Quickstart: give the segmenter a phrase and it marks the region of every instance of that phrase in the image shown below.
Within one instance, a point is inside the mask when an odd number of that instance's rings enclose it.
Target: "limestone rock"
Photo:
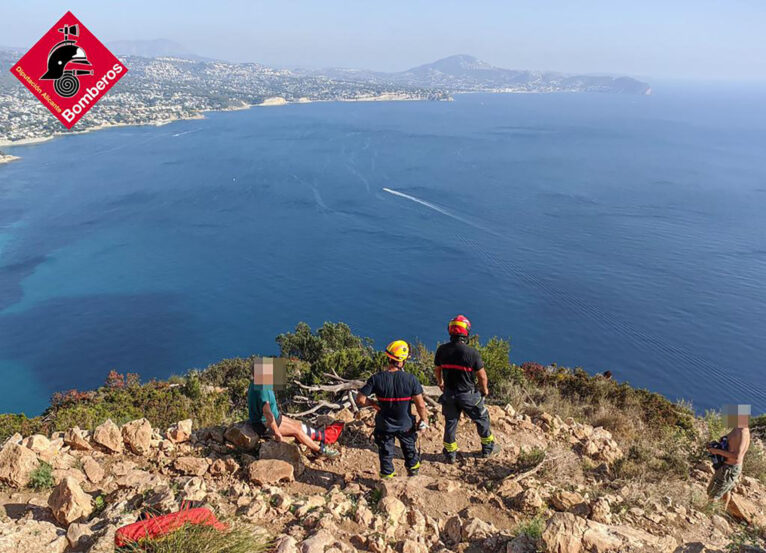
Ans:
[[[207,486],[204,480],[199,477],[193,477],[184,486],[183,490],[184,494],[184,499],[188,501],[200,501],[204,500],[207,494]]]
[[[300,553],[324,553],[326,547],[327,547],[335,542],[334,536],[325,530],[318,530],[315,534],[301,543],[300,548]]]
[[[23,437],[20,433],[16,432],[4,441],[2,445],[3,446],[7,445],[9,443],[13,443],[19,445],[21,445],[22,440],[23,442]]]
[[[248,468],[248,477],[251,482],[261,486],[276,484],[280,482],[291,482],[295,480],[294,475],[294,467],[288,462],[276,459],[265,459],[263,460],[258,460],[250,464]]]
[[[276,547],[275,549],[275,553],[298,553],[298,549],[296,539],[288,535],[284,535],[277,539],[275,543]]]
[[[143,418],[126,423],[122,428],[122,437],[129,450],[138,455],[145,455],[151,451],[152,429],[150,422],[147,419]]]
[[[65,445],[69,446],[72,450],[88,451],[92,449],[92,447],[84,435],[82,430],[76,426],[67,430],[64,434],[63,440]]]
[[[520,510],[526,513],[531,514],[537,513],[542,508],[545,503],[541,496],[539,491],[535,488],[528,488],[516,497],[516,502]]]
[[[26,438],[22,441],[22,445],[33,451],[38,454],[42,453],[46,451],[50,448],[51,442],[47,437],[40,434],[36,434]]]
[[[32,473],[38,468],[40,464],[36,454],[31,450],[23,446],[9,441],[0,451],[0,482],[9,484],[13,486],[20,487],[26,486]]]
[[[55,485],[60,484],[64,478],[69,477],[75,480],[78,484],[82,485],[86,480],[86,475],[81,471],[72,467],[67,469],[56,469],[52,471],[52,475]]]
[[[562,490],[558,490],[551,496],[550,501],[551,505],[558,511],[569,511],[574,507],[584,502],[584,498],[579,493]]]
[[[542,534],[542,539],[548,553],[579,553],[583,550],[582,539],[586,526],[585,520],[572,514],[559,512],[554,514],[547,522],[544,530]]]
[[[91,497],[84,493],[82,489],[76,480],[70,477],[65,477],[62,481],[53,491],[48,500],[48,504],[54,516],[59,523],[66,525],[89,516],[93,512],[93,507]]]
[[[401,553],[428,553],[428,548],[425,544],[409,539],[403,541],[401,547]]]
[[[455,515],[445,521],[444,529],[444,533],[449,541],[450,542],[455,545],[460,543],[462,539],[462,522],[459,516]]]
[[[607,524],[611,522],[611,507],[609,502],[605,497],[600,497],[591,503],[590,508],[590,518],[595,521]]]
[[[225,457],[227,458],[216,459],[211,465],[209,471],[212,476],[223,476],[229,474],[235,474],[240,468],[239,464],[231,457]]]
[[[263,460],[270,459],[275,459],[285,461],[293,465],[295,478],[301,476],[305,469],[304,459],[299,447],[295,444],[283,442],[267,441],[262,444],[260,448],[259,458]]]
[[[537,553],[538,549],[535,540],[525,535],[521,535],[514,538],[514,539],[507,543],[505,553]]]
[[[150,493],[145,496],[143,504],[159,512],[169,513],[177,511],[179,506],[175,498],[175,494],[172,488],[168,485],[163,484],[152,489]]]
[[[334,414],[335,419],[340,422],[349,423],[355,420],[354,414],[347,408],[344,408]]]
[[[610,551],[617,551],[622,544],[622,540],[618,536],[611,534],[606,530],[607,526],[597,525],[589,525],[583,533],[582,543],[586,550],[593,553],[604,553]]]
[[[23,519],[17,522],[10,521],[6,522],[0,522],[0,550],[4,553],[63,553],[69,545],[64,531],[50,522],[31,519]]]
[[[751,500],[737,494],[732,494],[727,509],[729,514],[737,519],[745,522],[750,525],[754,525],[766,527],[766,511],[760,506]]]
[[[186,419],[179,422],[168,430],[167,435],[169,440],[175,443],[184,443],[189,441],[191,437],[193,423],[192,419]]]
[[[87,524],[77,523],[72,523],[67,530],[66,535],[67,540],[72,548],[77,548],[86,545],[91,539],[92,532]]]
[[[406,511],[406,508],[403,502],[396,498],[388,496],[381,499],[378,505],[379,509],[387,518],[390,524],[394,526],[397,526],[402,518]]]
[[[93,433],[93,442],[103,447],[110,452],[113,453],[119,454],[123,452],[123,439],[119,428],[109,418],[107,420],[96,428]]]
[[[196,457],[189,456],[185,457],[180,457],[175,460],[173,467],[179,472],[186,475],[202,476],[206,473],[209,467],[209,463],[208,459]]]
[[[96,485],[103,480],[105,474],[104,470],[98,462],[93,457],[87,456],[82,459],[83,470],[89,481]]]
[[[488,538],[497,531],[493,525],[476,518],[472,518],[471,520],[463,524],[461,533],[462,535],[462,541],[472,542],[477,541],[482,541]]]
[[[253,428],[249,421],[243,421],[227,428],[223,435],[226,441],[230,442],[240,450],[250,451],[256,448],[260,438]]]

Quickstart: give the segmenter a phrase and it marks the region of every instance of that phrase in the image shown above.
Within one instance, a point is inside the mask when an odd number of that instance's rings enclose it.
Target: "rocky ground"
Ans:
[[[486,461],[474,455],[481,447],[471,422],[461,421],[459,440],[463,454],[455,466],[441,463],[441,429],[438,422],[420,436],[424,464],[419,476],[379,482],[376,450],[371,439],[373,413],[343,411],[335,416],[348,423],[340,445],[342,457],[331,461],[307,455],[294,443],[261,442],[248,425],[193,429],[190,419],[162,432],[142,418],[119,427],[109,420],[90,433],[76,428],[49,436],[11,436],[0,452],[0,552],[112,552],[116,528],[134,522],[143,510],[174,511],[183,500],[204,501],[221,517],[268,535],[280,553],[335,553],[353,551],[420,553],[446,551],[528,553],[545,550],[552,553],[653,552],[730,552],[745,521],[751,528],[766,527],[766,487],[752,477],[741,480],[728,514],[705,503],[705,487],[712,471],[707,461],[694,467],[689,479],[657,488],[640,481],[616,481],[607,477],[614,463],[625,455],[608,431],[543,413],[533,418],[518,413],[511,407],[490,406],[495,436],[503,446],[502,453]],[[402,459],[395,460],[398,474],[405,474]],[[50,482],[39,482],[50,464]],[[30,479],[41,489],[29,488]]]

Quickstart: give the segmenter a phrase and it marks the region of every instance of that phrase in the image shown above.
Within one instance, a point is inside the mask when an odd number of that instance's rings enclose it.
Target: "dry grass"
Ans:
[[[250,529],[237,525],[226,532],[220,532],[210,527],[204,526],[187,526],[159,539],[148,541],[143,541],[118,549],[118,553],[264,553],[272,548],[272,542],[264,536],[256,534]]]
[[[760,439],[753,439],[749,450],[745,458],[743,465],[743,474],[757,479],[766,486],[766,449]]]

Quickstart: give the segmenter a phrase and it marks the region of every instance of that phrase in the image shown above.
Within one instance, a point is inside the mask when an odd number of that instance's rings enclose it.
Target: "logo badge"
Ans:
[[[127,69],[71,12],[67,12],[11,69],[11,73],[23,83],[59,120],[67,129],[71,129],[88,110],[115,84],[126,74]]]

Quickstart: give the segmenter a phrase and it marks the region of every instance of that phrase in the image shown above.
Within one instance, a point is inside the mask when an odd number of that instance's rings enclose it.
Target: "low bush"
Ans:
[[[52,473],[52,466],[45,462],[41,462],[38,468],[31,473],[28,485],[31,488],[37,491],[47,490],[53,488],[54,484],[54,479]]]
[[[522,472],[533,468],[541,463],[545,460],[546,454],[545,450],[537,447],[534,447],[528,451],[523,448],[522,447],[517,460],[518,471]]]
[[[535,541],[541,540],[543,531],[545,526],[545,520],[540,516],[530,519],[519,523],[516,527],[514,532],[516,536],[526,536]]]

